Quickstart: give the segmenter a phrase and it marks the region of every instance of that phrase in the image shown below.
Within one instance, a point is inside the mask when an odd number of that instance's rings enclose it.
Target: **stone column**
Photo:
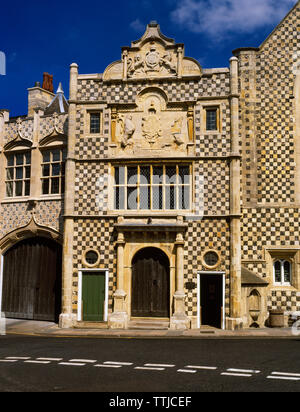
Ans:
[[[5,197],[6,193],[5,181],[6,177],[6,161],[4,153],[5,135],[5,123],[9,121],[9,111],[7,110],[0,110],[0,166],[1,164],[0,173],[0,183],[1,181],[0,190],[0,200],[1,200]]]
[[[65,328],[69,328],[73,326],[76,321],[76,314],[73,314],[72,300],[73,268],[73,242],[74,222],[73,218],[74,212],[75,178],[75,171],[76,167],[75,160],[76,128],[76,105],[77,91],[78,65],[73,63],[70,68],[69,118],[68,143],[68,152],[66,162],[65,187],[64,233],[63,253],[62,276],[62,313],[60,316],[60,327]]]
[[[178,57],[177,68],[177,75],[180,79],[182,77],[183,67],[183,47],[181,46],[179,46],[177,50]]]
[[[126,81],[127,80],[128,64],[128,52],[129,51],[125,50],[123,52],[123,81]]]
[[[182,233],[178,233],[177,235],[175,244],[176,248],[176,291],[174,295],[174,313],[172,317],[171,316],[170,329],[185,330],[190,328],[190,320],[186,314],[185,307],[185,302],[186,296],[184,290],[184,241]]]
[[[231,237],[230,240],[231,245],[230,256],[230,318],[227,318],[227,328],[232,330],[242,327],[241,310],[241,205],[241,188],[240,184],[241,160],[239,142],[239,105],[238,82],[238,59],[234,56],[230,61],[231,95],[231,151],[230,174],[230,211],[231,215],[230,230]]]
[[[114,312],[109,316],[108,323],[109,328],[114,329],[127,329],[128,325],[128,315],[126,311],[125,304],[126,294],[124,291],[124,256],[125,238],[123,232],[119,232],[118,237],[116,244],[117,248],[117,289],[114,295]]]
[[[31,156],[31,183],[32,181],[31,188],[31,197],[34,202],[40,196],[41,192],[41,161],[42,156],[40,150],[38,150],[39,140],[39,133],[40,117],[44,114],[43,110],[36,108],[38,109],[34,109],[33,133],[33,142]]]

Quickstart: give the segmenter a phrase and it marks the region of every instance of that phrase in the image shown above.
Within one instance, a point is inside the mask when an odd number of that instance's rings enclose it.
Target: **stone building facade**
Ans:
[[[300,4],[299,2],[259,48],[242,48],[234,51],[228,68],[203,69],[197,61],[185,56],[184,45],[164,36],[156,22],[150,23],[141,39],[122,49],[121,60],[113,63],[102,74],[82,75],[74,63],[70,69],[70,96],[67,104],[60,87],[56,94],[37,85],[29,91],[28,116],[10,120],[8,111],[2,110],[0,118],[1,174],[0,200],[1,214],[0,227],[2,310],[6,316],[45,318],[55,310],[62,327],[98,326],[111,328],[166,327],[173,329],[199,328],[203,325],[229,329],[267,326],[270,310],[283,310],[287,319],[300,309],[300,242],[298,225],[300,201],[300,145],[300,101],[299,40]],[[62,270],[56,269],[56,276],[38,272],[31,288],[36,293],[24,295],[20,278],[23,270],[13,265],[16,258],[24,261],[24,272],[31,262],[26,253],[46,263],[54,249],[53,242],[57,244],[56,259]],[[57,295],[48,298],[40,285],[48,275],[51,285],[60,284],[61,306],[57,305]],[[27,302],[26,309],[17,306],[20,298]],[[26,153],[31,153],[30,169]]]

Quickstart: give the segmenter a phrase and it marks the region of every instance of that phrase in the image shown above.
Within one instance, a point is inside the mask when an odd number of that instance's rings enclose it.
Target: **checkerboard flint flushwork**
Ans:
[[[186,242],[184,252],[184,274],[185,282],[194,282],[197,286],[197,275],[199,271],[205,271],[209,270],[203,265],[203,256],[206,250],[214,250],[220,253],[220,265],[214,270],[219,271],[224,271],[226,275],[225,300],[225,310],[227,315],[229,315],[230,283],[230,279],[229,275],[230,271],[230,236],[228,224],[224,219],[217,220],[204,218],[203,220],[194,221],[190,221],[186,235]],[[197,316],[197,301],[198,303],[197,287],[191,291],[186,289],[187,299],[186,301],[187,311],[188,316]]]
[[[178,82],[172,81],[151,82],[144,81],[139,83],[113,84],[105,83],[101,80],[97,81],[93,80],[79,80],[78,87],[77,99],[81,101],[104,101],[108,103],[134,103],[138,94],[144,89],[148,87],[161,87],[166,93],[170,102],[194,101],[203,96],[211,97],[212,96],[223,96],[229,94],[229,73],[217,73],[210,76],[204,76],[200,81],[196,80],[191,80]]]
[[[76,314],[78,299],[77,301],[78,291],[78,268],[84,267],[83,258],[85,252],[89,249],[97,250],[100,256],[100,259],[98,267],[109,271],[109,283],[108,287],[109,291],[109,310],[111,313],[113,306],[113,294],[116,289],[117,284],[116,273],[116,253],[115,248],[116,234],[114,230],[115,219],[76,219],[74,225],[74,233],[73,242],[74,246],[73,265],[74,270],[73,279],[73,305],[74,311]]]
[[[265,202],[293,202],[295,198],[294,179],[295,165],[294,161],[293,108],[293,89],[294,85],[293,56],[300,51],[300,34],[299,28],[300,10],[298,6],[269,39],[265,43],[258,54],[257,63],[257,79],[256,79],[258,99],[256,109],[259,114],[257,118],[258,162],[258,200]]]

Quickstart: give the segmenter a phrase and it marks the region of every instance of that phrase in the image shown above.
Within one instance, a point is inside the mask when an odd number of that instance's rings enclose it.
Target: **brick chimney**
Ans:
[[[53,92],[53,75],[47,74],[49,73],[44,73],[43,78],[43,84],[41,88],[40,82],[36,82],[34,87],[28,89],[28,116],[31,117],[34,115],[34,109],[40,108],[44,110],[51,102],[55,95]]]
[[[43,73],[43,83],[42,87],[43,89],[48,91],[52,93],[54,92],[53,83],[53,75],[51,75],[48,73]]]

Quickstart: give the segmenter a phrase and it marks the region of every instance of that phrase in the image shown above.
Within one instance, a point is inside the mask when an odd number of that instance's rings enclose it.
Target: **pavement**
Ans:
[[[235,331],[222,330],[209,327],[204,327],[197,329],[183,331],[171,330],[168,329],[164,330],[139,329],[131,330],[113,330],[105,328],[90,328],[80,329],[76,328],[70,329],[61,329],[57,324],[49,322],[9,319],[1,319],[0,320],[0,335],[22,335],[52,337],[82,337],[123,338],[172,338],[176,337],[189,338],[263,338],[299,338],[300,334],[299,329],[296,334],[291,328],[274,328],[246,329]]]

